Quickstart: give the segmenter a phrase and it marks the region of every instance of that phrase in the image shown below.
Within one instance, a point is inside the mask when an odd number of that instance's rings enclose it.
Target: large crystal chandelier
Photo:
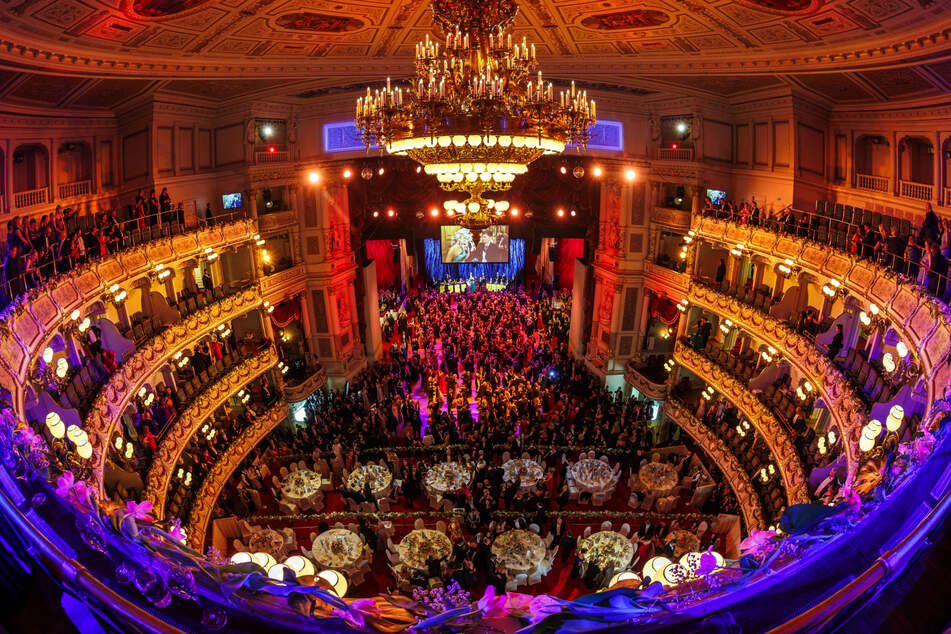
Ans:
[[[482,192],[507,190],[516,176],[527,172],[528,165],[543,155],[562,153],[567,145],[585,148],[596,115],[595,102],[571,83],[570,90],[556,91],[537,69],[534,45],[514,41],[508,31],[519,9],[513,0],[432,0],[434,23],[446,34],[444,46],[427,38],[416,46],[416,75],[409,85],[395,88],[387,78],[385,89],[370,91],[356,102],[356,123],[368,148],[375,144],[394,155],[407,155],[424,166],[426,173],[436,176],[443,190],[468,192],[469,199],[462,202],[450,201],[462,225],[490,224],[499,218],[499,207],[482,198]]]

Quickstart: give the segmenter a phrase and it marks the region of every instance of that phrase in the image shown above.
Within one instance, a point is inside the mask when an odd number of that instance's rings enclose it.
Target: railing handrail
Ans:
[[[10,262],[8,244],[3,241],[4,263],[4,274],[0,281],[0,287],[8,302],[17,295],[38,285],[43,279],[72,268],[77,264],[92,262],[114,255],[128,248],[132,248],[157,238],[181,235],[200,228],[228,223],[248,217],[244,210],[235,210],[214,215],[210,222],[199,220],[195,224],[179,223],[175,208],[165,213],[151,214],[142,217],[116,221],[120,235],[118,248],[105,254],[95,252],[93,247],[86,248],[84,238],[80,234],[78,238],[84,240],[84,255],[80,258],[75,258],[66,250],[71,240],[77,239],[77,235],[91,230],[95,215],[75,216],[66,221],[66,239],[57,245],[48,245],[55,257],[35,264],[31,270],[25,270],[11,277],[7,277],[7,267]],[[31,244],[29,251],[17,256],[21,262],[30,254],[35,252]],[[166,220],[175,215],[173,222],[163,222],[163,214]],[[101,217],[107,217],[110,212],[104,212]],[[156,237],[153,230],[157,228],[159,233]],[[124,244],[128,238],[132,240],[130,244]],[[22,267],[17,263],[14,270]]]
[[[828,215],[805,211],[789,207],[795,222],[781,224],[775,216],[764,221],[761,216],[758,221],[741,222],[737,216],[724,209],[701,210],[701,214],[743,226],[763,229],[783,235],[791,235],[821,244],[823,248],[832,248],[857,258],[883,266],[915,283],[934,297],[943,301],[943,297],[951,287],[951,258],[944,258],[950,270],[942,275],[929,268],[924,286],[917,281],[920,276],[921,257],[923,253],[919,253],[919,260],[907,259],[904,254],[907,249],[907,241],[915,233],[914,225],[909,222],[912,233],[901,237],[906,246],[901,255],[893,255],[882,249],[871,257],[864,256],[864,245],[855,253],[838,247],[830,242],[829,232],[833,231],[832,222],[839,223],[846,232],[846,240],[851,242],[851,237],[861,224],[834,218]],[[935,291],[944,288],[943,294],[939,295],[931,289],[932,279],[936,280]],[[823,229],[826,233],[826,241],[819,241],[819,235]],[[916,271],[916,276],[908,275],[911,270]],[[804,216],[808,222],[800,222]],[[919,252],[923,245],[918,245]],[[884,218],[888,214],[881,214]]]

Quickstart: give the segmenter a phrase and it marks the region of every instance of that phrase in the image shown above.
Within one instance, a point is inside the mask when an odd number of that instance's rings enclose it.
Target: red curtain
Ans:
[[[375,260],[376,266],[376,277],[379,290],[383,290],[388,289],[399,284],[400,276],[399,262],[394,262],[394,253],[396,250],[390,240],[367,240],[366,245],[367,258]]]
[[[557,240],[556,253],[556,260],[553,264],[558,286],[564,289],[571,290],[573,287],[573,280],[575,259],[584,255],[584,239],[580,238],[561,238]]]
[[[300,306],[299,299],[296,295],[295,297],[281,302],[275,305],[275,310],[270,314],[273,324],[279,328],[284,328],[292,322],[300,318]]]
[[[677,307],[677,304],[670,300],[655,295],[651,295],[650,306],[650,316],[658,319],[667,326],[675,324],[679,320],[680,312]]]

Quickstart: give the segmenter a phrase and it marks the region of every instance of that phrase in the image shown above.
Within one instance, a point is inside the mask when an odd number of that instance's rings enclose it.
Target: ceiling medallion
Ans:
[[[416,46],[416,76],[407,87],[393,87],[389,78],[384,90],[368,91],[356,104],[356,123],[369,150],[374,143],[394,155],[406,155],[423,165],[427,174],[435,175],[443,189],[467,192],[471,198],[459,204],[459,223],[468,226],[488,225],[501,219],[497,204],[490,208],[481,193],[507,190],[516,176],[527,172],[528,165],[543,155],[562,153],[568,145],[585,149],[596,114],[595,102],[573,86],[556,94],[553,87],[537,69],[534,44],[514,42],[507,30],[515,20],[518,8],[513,0],[432,0],[433,21],[446,33],[444,45],[427,39]]]

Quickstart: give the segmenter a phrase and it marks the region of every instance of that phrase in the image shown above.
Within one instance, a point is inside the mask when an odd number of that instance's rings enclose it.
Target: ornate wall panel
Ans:
[[[186,531],[189,545],[197,551],[202,551],[212,511],[222,490],[234,471],[254,448],[288,417],[288,408],[286,402],[280,402],[257,418],[228,448],[210,470],[196,496],[192,507],[190,520]]]
[[[153,503],[154,513],[159,518],[164,517],[166,493],[177,463],[196,430],[228,399],[249,383],[275,366],[279,360],[276,348],[272,344],[260,353],[242,362],[202,392],[179,416],[166,434],[153,457],[147,480],[146,497]]]
[[[763,437],[775,460],[783,482],[788,504],[808,503],[810,499],[807,487],[806,474],[793,444],[784,429],[776,418],[744,384],[710,360],[678,341],[675,345],[674,358],[681,365],[694,373],[723,395],[738,408]]]
[[[804,238],[788,238],[766,228],[742,226],[729,222],[706,217],[697,217],[693,227],[700,238],[723,242],[744,242],[749,250],[765,256],[774,256],[780,241],[793,243],[797,246],[787,255],[805,270],[823,278],[837,278],[849,292],[862,299],[878,304],[889,321],[911,350],[915,351],[921,363],[922,375],[928,389],[928,408],[922,417],[927,423],[931,418],[933,401],[943,398],[951,380],[951,366],[945,363],[951,350],[951,316],[945,306],[916,284],[897,275],[891,270],[835,249],[828,244],[813,242]],[[848,454],[857,455],[857,440],[864,417],[854,416],[861,421],[849,436]],[[850,459],[850,469],[858,464]]]
[[[735,494],[747,527],[747,532],[754,530],[763,530],[765,526],[761,503],[749,477],[738,460],[718,436],[677,401],[669,398],[664,405],[664,412],[700,446],[704,452],[715,463],[729,483]]]
[[[104,469],[108,443],[129,403],[148,378],[170,361],[176,352],[191,346],[221,325],[263,304],[260,289],[255,286],[238,292],[209,305],[168,328],[139,348],[110,378],[101,390],[83,424],[94,447],[94,478],[102,493]]]

